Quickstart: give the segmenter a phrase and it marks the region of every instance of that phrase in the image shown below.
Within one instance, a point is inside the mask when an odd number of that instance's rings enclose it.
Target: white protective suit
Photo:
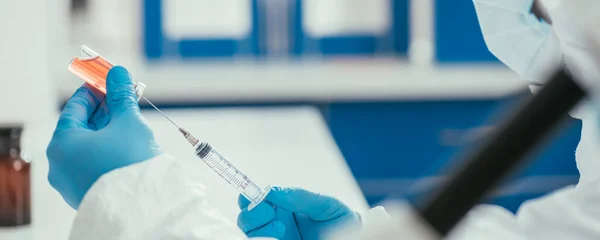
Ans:
[[[71,239],[83,240],[190,239],[246,239],[244,233],[233,223],[224,218],[206,199],[201,177],[188,167],[184,167],[177,161],[165,156],[160,156],[144,162],[115,170],[104,175],[93,185],[81,203],[71,234]],[[482,205],[472,210],[457,229],[451,233],[450,239],[545,239],[600,239],[600,158],[600,144],[598,137],[597,114],[584,108],[577,116],[583,120],[582,138],[576,152],[577,164],[582,178],[577,186],[566,187],[540,198],[528,201],[523,204],[516,215],[498,206]],[[503,31],[498,22],[514,22],[513,15],[497,14],[487,3],[506,8],[512,2],[526,2],[526,0],[474,0],[484,35],[491,51],[506,64],[528,80],[536,82],[543,80],[545,71],[557,64],[565,63],[571,72],[590,80],[599,70],[573,66],[581,62],[591,62],[592,55],[586,54],[588,41],[582,41],[584,34],[574,35],[568,31],[582,30],[569,26],[569,11],[562,12],[565,3],[600,2],[596,0],[548,0],[547,6],[555,27],[542,31],[538,28],[531,28],[534,34],[543,34],[543,40],[540,49],[542,55],[533,54],[531,67],[522,67],[523,60],[517,54],[528,54],[527,49],[510,50],[529,38],[519,35],[500,34],[504,39],[495,39],[499,30]],[[385,214],[364,214],[364,222],[377,222],[375,218],[385,218]],[[412,239],[399,233],[396,239]],[[585,8],[585,5],[573,5],[572,8]],[[596,8],[591,13],[600,12],[600,8]]]

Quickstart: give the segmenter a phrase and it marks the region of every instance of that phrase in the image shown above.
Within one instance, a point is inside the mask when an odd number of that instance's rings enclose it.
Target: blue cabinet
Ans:
[[[166,28],[166,4],[176,5],[184,2],[168,2],[161,0],[143,0],[143,51],[147,59],[176,58],[203,58],[243,56],[253,56],[259,54],[258,31],[258,11],[257,0],[250,0],[249,19],[250,29],[246,35],[236,38],[224,37],[219,34],[216,36],[206,36],[198,37],[193,35],[189,36],[168,36]],[[198,14],[191,19],[202,21],[205,16]],[[189,9],[186,14],[190,14],[189,12],[199,11],[204,9]],[[187,4],[194,5],[188,1]],[[175,12],[174,15],[180,12]]]
[[[497,62],[496,58],[489,52],[486,45],[481,32],[474,7],[473,0],[455,0],[451,1],[445,0],[435,0],[435,36],[436,58],[441,63],[474,62]]]
[[[193,15],[194,11],[205,10],[207,3],[203,2],[185,1],[173,2],[161,0],[143,0],[143,51],[148,59],[250,56],[268,56],[274,53],[294,56],[315,55],[361,55],[392,54],[407,55],[409,40],[409,0],[399,0],[389,1],[389,6],[377,9],[389,14],[389,24],[377,35],[359,31],[329,34],[322,36],[310,36],[304,23],[306,11],[303,5],[304,0],[285,0],[281,1],[249,0],[250,17],[246,20],[252,28],[245,35],[233,37],[223,37],[221,32],[212,37],[205,32],[198,34],[190,33],[188,28],[194,29],[193,21],[218,22],[214,15],[220,18],[219,13],[205,15],[200,13]],[[180,36],[170,34],[169,22],[177,22],[184,29],[188,30]],[[352,12],[357,9],[351,9],[340,17],[343,24],[350,21],[344,21],[344,17],[361,18]],[[328,6],[332,11],[339,10],[343,12],[345,7],[353,7],[350,3],[348,6]],[[215,26],[205,26],[196,23],[198,30],[214,30]],[[225,11],[221,16],[231,18],[236,11],[227,12]],[[186,15],[179,20],[172,20],[178,17],[180,12]],[[330,27],[331,23],[319,23]],[[363,0],[365,4],[369,4],[369,0]],[[223,28],[227,29],[228,25],[224,23]],[[183,4],[191,6],[186,8]],[[363,10],[358,6],[358,11]],[[374,16],[384,16],[380,14]]]
[[[370,204],[374,204],[386,197],[404,196],[420,189],[424,191],[431,188],[440,178],[447,167],[452,165],[459,153],[485,136],[485,132],[494,125],[498,113],[495,109],[509,101],[500,99],[485,100],[425,101],[358,103],[334,103],[328,108],[327,117],[331,132]],[[544,194],[551,190],[569,184],[576,183],[578,174],[575,164],[575,149],[580,137],[581,125],[579,120],[570,119],[557,138],[553,139],[540,153],[535,155],[532,165],[514,175],[489,201],[502,205],[513,211],[525,200]]]
[[[323,36],[311,36],[307,31],[307,26],[303,25],[304,19],[308,13],[304,12],[303,0],[297,0],[295,6],[293,25],[292,47],[291,54],[295,56],[312,55],[322,55],[326,56],[347,55],[371,56],[371,55],[395,53],[399,55],[406,55],[409,43],[409,32],[410,0],[395,0],[389,2],[390,26],[386,33],[378,36],[359,32],[356,33],[350,32],[342,34],[335,34]]]

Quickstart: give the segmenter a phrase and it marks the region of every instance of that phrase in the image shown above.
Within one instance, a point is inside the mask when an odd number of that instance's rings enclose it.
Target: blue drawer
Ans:
[[[466,147],[472,147],[470,143],[477,142],[477,133],[484,133],[487,126],[493,126],[490,117],[500,105],[506,104],[507,100],[491,100],[408,102],[348,103],[334,103],[329,107],[327,117],[331,132],[370,204],[374,204],[386,197],[401,196],[410,193],[409,188],[419,186],[424,189],[429,189],[447,168]],[[497,194],[493,195],[489,200],[514,211],[523,201],[568,184],[576,183],[578,175],[575,163],[575,150],[580,138],[581,124],[579,120],[570,119],[559,136],[551,141],[539,154],[535,154],[533,163],[525,169],[516,173]],[[475,137],[461,139],[461,134],[466,132],[471,134],[475,133]]]

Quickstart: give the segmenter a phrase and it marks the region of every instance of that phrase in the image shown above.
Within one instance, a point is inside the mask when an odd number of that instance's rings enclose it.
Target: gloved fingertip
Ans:
[[[270,202],[276,202],[283,197],[285,197],[287,192],[289,192],[289,189],[284,187],[274,186],[272,186],[266,198],[265,199]]]
[[[301,188],[295,188],[281,187],[275,186],[277,187],[272,187],[269,193],[266,198],[267,201],[285,209],[288,210],[294,206],[299,206],[308,204],[312,203],[312,199],[322,196],[320,194],[311,192]]]
[[[238,208],[239,206],[240,210],[244,210],[245,209],[249,206],[250,202],[250,201],[246,199],[243,195],[239,195],[238,200]]]
[[[107,77],[107,82],[118,83],[122,83],[131,82],[131,77],[127,69],[121,66],[113,66],[109,71]]]
[[[262,203],[251,210],[243,209],[238,216],[237,223],[238,227],[247,233],[263,226],[267,225],[275,219],[275,211],[274,207],[267,203]]]
[[[267,201],[280,208],[286,211],[303,214],[316,221],[324,221],[334,219],[341,216],[347,215],[350,211],[350,210],[347,206],[337,199],[331,196],[325,195],[315,192],[311,192],[301,188],[274,188],[267,197]]]
[[[84,84],[78,88],[71,97],[70,99],[79,98],[87,99],[88,97],[92,95],[91,89],[86,86],[86,84]]]
[[[139,115],[139,110],[137,98],[134,88],[134,85],[128,71],[124,67],[116,66],[109,71],[107,78],[107,94],[106,99],[108,108],[113,116],[120,115],[126,113],[126,114]]]
[[[276,192],[280,192],[286,189],[287,189],[287,188],[279,186],[272,186],[271,189],[271,191]]]
[[[81,87],[86,89],[91,93],[95,100],[99,102],[105,98],[105,94],[96,88],[91,85],[87,83],[84,83]]]
[[[94,96],[92,91],[85,85],[79,87],[66,103],[61,112],[57,126],[57,129],[60,129],[74,127],[85,127],[88,120],[94,111],[98,106],[100,102],[96,100]]]

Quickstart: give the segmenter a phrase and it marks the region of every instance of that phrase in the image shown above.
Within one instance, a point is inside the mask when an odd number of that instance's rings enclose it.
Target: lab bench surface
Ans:
[[[294,108],[245,108],[166,110],[167,114],[199,138],[208,141],[252,179],[263,186],[267,184],[300,187],[336,196],[353,208],[360,210],[368,207],[366,201],[329,132],[326,124],[318,110],[311,107],[296,107]],[[41,239],[67,239],[75,213],[49,185],[47,179],[48,165],[45,154],[45,149],[51,137],[57,115],[37,123],[29,124],[24,134],[23,145],[35,159],[32,164],[33,224],[27,227],[16,229],[0,228],[0,239],[36,240]],[[181,161],[199,162],[193,154],[193,149],[170,123],[153,110],[143,110],[143,114],[154,131],[156,139],[164,151]],[[208,194],[212,202],[232,221],[236,222],[238,210],[237,203],[238,193],[203,164],[199,164],[198,169],[203,172]]]

